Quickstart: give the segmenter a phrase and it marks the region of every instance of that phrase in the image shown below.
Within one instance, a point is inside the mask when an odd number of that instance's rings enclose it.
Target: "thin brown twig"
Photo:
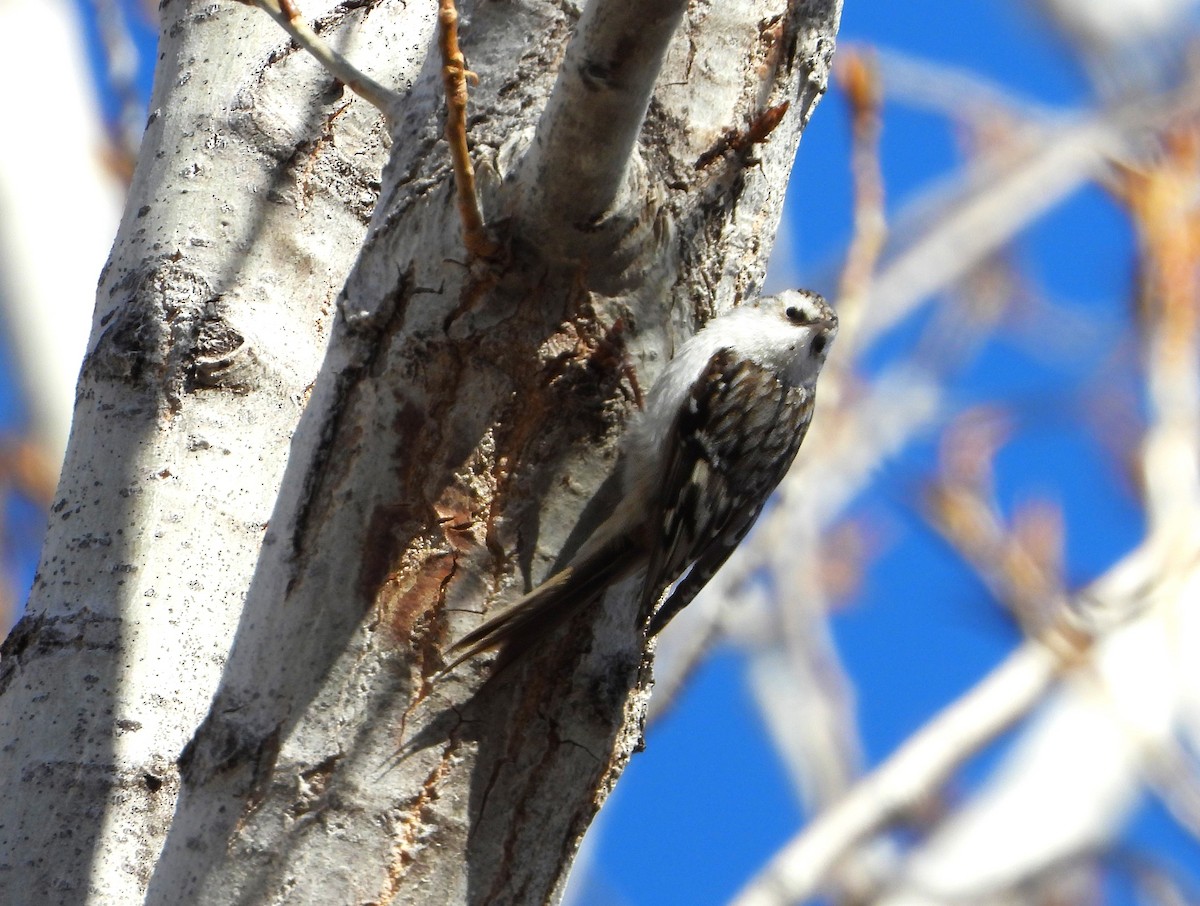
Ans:
[[[447,117],[444,136],[451,149],[457,196],[457,205],[462,222],[464,245],[471,254],[480,257],[490,257],[498,251],[498,245],[488,236],[476,191],[475,175],[467,143],[467,123],[468,81],[477,82],[478,76],[466,68],[465,58],[458,43],[458,15],[454,0],[439,0],[439,45],[443,61],[443,81],[446,95]]]
[[[0,438],[0,503],[7,501],[10,492],[15,492],[44,507],[48,507],[53,497],[57,481],[56,465],[41,445],[25,438]],[[0,639],[5,635],[14,622],[17,605],[13,577],[0,571]],[[3,523],[3,507],[0,507],[0,538],[5,537],[5,527]]]
[[[52,461],[45,448],[33,440],[19,438],[0,438],[0,484],[12,487],[32,501],[42,506],[49,506],[57,484],[57,464]]]
[[[475,175],[467,143],[467,124],[468,80],[478,82],[476,74],[468,70],[458,42],[458,15],[454,0],[439,0],[439,47],[443,61],[443,81],[446,93],[447,115],[445,137],[450,147],[456,186],[457,205],[463,225],[464,245],[473,256],[490,257],[498,251],[498,246],[488,235],[477,197]],[[264,10],[282,26],[299,46],[316,58],[328,72],[389,117],[395,93],[365,74],[332,48],[306,24],[293,0],[237,0]]]
[[[854,195],[854,228],[840,281],[838,310],[842,328],[842,357],[846,357],[845,340],[857,336],[855,328],[861,319],[876,267],[888,234],[885,212],[885,193],[879,151],[882,122],[881,116],[882,88],[874,61],[868,53],[860,52],[840,59],[834,72],[849,102],[851,113],[851,167]]]

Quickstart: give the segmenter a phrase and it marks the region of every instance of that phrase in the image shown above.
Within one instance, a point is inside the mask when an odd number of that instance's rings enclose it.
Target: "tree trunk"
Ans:
[[[464,250],[447,147],[435,4],[345,2],[317,21],[318,31],[399,95],[387,121],[328,77],[265,16],[242,6],[166,0],[152,111],[127,209],[99,293],[68,453],[27,613],[4,646],[0,675],[0,782],[4,783],[0,903],[538,903],[557,898],[581,835],[639,743],[651,664],[627,587],[490,683],[486,658],[439,678],[447,645],[540,579],[604,517],[621,425],[675,347],[708,315],[757,294],[799,135],[825,85],[841,2],[833,0],[632,3],[594,0],[586,11],[548,0],[463,4],[462,46],[480,81],[471,91],[469,132],[483,213],[501,252],[482,260]],[[792,106],[772,133],[732,139],[786,100]]]

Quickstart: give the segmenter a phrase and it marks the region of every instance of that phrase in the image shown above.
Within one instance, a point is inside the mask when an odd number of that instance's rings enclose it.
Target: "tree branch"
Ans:
[[[561,253],[567,253],[581,231],[591,231],[601,222],[620,215],[632,199],[628,193],[633,152],[666,51],[687,7],[686,0],[656,0],[640,3],[623,0],[592,0],[586,6],[568,48],[556,82],[519,171],[521,221],[526,226],[543,225],[533,239]]]
[[[1041,643],[1027,642],[965,696],[940,713],[934,720],[910,739],[881,766],[858,783],[848,795],[788,843],[733,901],[734,906],[775,906],[802,901],[812,896],[839,859],[898,815],[918,803],[968,757],[1026,713],[1039,700],[1057,674],[1058,657]]]
[[[266,12],[291,36],[298,46],[307,51],[331,74],[391,120],[395,101],[395,93],[360,70],[341,54],[328,45],[302,18],[293,0],[236,0],[242,3],[256,7]]]

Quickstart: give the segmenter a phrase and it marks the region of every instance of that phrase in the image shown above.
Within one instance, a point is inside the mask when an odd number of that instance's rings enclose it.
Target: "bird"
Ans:
[[[445,673],[486,650],[501,647],[495,668],[499,671],[582,610],[598,602],[609,587],[641,571],[639,614],[648,638],[657,634],[709,581],[749,531],[796,456],[812,418],[817,380],[837,330],[837,315],[822,296],[810,290],[789,290],[742,304],[712,319],[680,347],[648,391],[643,409],[633,415],[620,444],[621,494],[612,512],[585,541],[562,569],[451,646]]]

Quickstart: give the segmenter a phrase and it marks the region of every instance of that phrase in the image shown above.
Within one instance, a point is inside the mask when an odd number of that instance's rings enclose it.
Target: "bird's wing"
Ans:
[[[812,397],[808,389],[784,385],[771,370],[723,349],[714,354],[682,407],[669,438],[657,520],[662,532],[651,553],[642,596],[643,615],[647,615],[666,589],[687,571],[688,575],[650,621],[650,633],[655,633],[697,593],[729,556],[753,524],[765,502],[794,459],[812,415]]]

